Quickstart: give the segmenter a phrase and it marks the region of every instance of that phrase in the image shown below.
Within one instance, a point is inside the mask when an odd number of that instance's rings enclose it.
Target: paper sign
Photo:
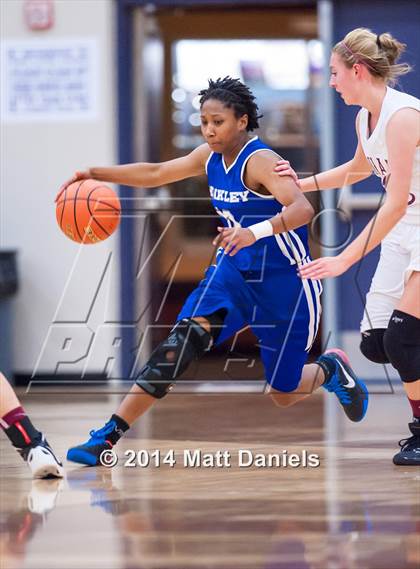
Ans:
[[[1,45],[1,110],[2,120],[6,122],[92,120],[98,118],[98,50],[96,40],[75,38],[63,40],[42,39],[35,41],[4,40]]]

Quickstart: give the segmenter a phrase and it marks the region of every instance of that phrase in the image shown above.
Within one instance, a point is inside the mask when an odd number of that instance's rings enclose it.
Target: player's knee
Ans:
[[[377,329],[372,329],[362,332],[362,337],[360,345],[360,349],[363,355],[369,360],[376,363],[389,363],[389,359],[385,351],[384,344],[384,335],[387,329],[385,328],[375,328]]]
[[[227,309],[222,308],[210,314],[204,316],[202,317],[206,319],[210,326],[210,333],[212,337],[214,342],[216,342],[223,328],[225,319],[227,314]]]
[[[420,378],[420,319],[398,310],[394,310],[387,329],[384,335],[384,348],[390,362],[393,366],[398,371],[403,382],[409,383],[415,381]]]
[[[275,391],[277,392],[270,392],[270,396],[272,400],[276,406],[282,408],[286,408],[292,406],[296,404],[298,400],[292,393],[281,392]]]
[[[198,358],[212,346],[213,340],[212,335],[208,332],[197,322],[190,318],[185,318],[177,323],[172,330],[167,339],[160,343],[153,352],[148,362],[140,371],[136,379],[136,384],[149,394],[158,399],[163,398],[173,386],[175,381],[187,368],[192,361]]]

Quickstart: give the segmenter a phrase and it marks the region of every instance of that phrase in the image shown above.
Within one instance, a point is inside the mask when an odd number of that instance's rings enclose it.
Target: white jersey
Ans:
[[[386,129],[390,119],[397,110],[404,108],[413,108],[420,112],[420,100],[415,97],[387,87],[387,91],[382,106],[377,125],[369,137],[368,126],[368,110],[364,108],[361,109],[359,117],[359,135],[361,144],[365,155],[372,166],[374,173],[381,178],[385,190],[390,173],[388,158],[388,151],[386,143]],[[410,187],[410,192],[407,210],[401,221],[411,224],[420,225],[420,147],[417,147],[415,152],[413,168]]]

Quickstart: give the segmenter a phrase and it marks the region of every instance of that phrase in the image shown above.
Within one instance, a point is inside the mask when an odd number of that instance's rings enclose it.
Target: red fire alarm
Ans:
[[[24,7],[24,17],[27,27],[32,30],[44,30],[49,29],[53,26],[54,20],[54,5],[53,0],[25,0]]]

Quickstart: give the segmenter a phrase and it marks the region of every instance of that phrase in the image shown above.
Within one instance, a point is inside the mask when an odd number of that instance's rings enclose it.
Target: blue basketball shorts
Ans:
[[[265,270],[263,275],[250,271],[241,273],[227,255],[221,255],[217,264],[207,268],[204,278],[189,296],[178,316],[178,320],[184,318],[205,316],[224,308],[227,312],[222,330],[215,344],[220,344],[246,326],[250,326],[258,340],[261,358],[264,366],[266,380],[274,390],[286,392],[295,390],[300,380],[303,366],[306,362],[308,353],[317,333],[321,312],[320,296],[322,291],[321,283],[316,280],[302,280],[298,275],[295,266],[272,270]]]

